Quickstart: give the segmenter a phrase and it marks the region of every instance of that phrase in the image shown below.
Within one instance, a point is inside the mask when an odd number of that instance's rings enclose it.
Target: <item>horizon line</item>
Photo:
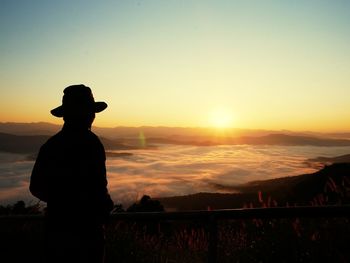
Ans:
[[[261,131],[272,132],[270,131],[277,132],[285,132],[308,133],[320,133],[324,134],[333,133],[350,133],[350,130],[327,130],[329,131],[323,130],[324,131],[316,130],[295,130],[282,128],[278,129],[258,128],[253,128],[231,127],[225,127],[203,126],[178,126],[156,125],[141,125],[137,126],[137,125],[133,126],[127,125],[105,126],[100,126],[92,125],[93,128],[103,129],[126,128],[160,128],[183,129],[199,129],[216,130],[220,131],[239,130]],[[46,124],[56,126],[62,126],[62,124],[53,123],[53,122],[42,121],[24,122],[4,121],[0,121],[0,124],[14,124],[12,125],[21,124]]]

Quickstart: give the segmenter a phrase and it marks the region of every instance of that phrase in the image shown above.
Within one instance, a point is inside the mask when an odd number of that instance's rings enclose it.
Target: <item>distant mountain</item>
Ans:
[[[320,163],[323,165],[328,165],[336,163],[342,163],[347,162],[345,163],[350,163],[350,154],[345,154],[347,155],[343,155],[334,157],[320,157],[309,159],[308,158],[307,162],[315,162]]]
[[[31,135],[23,136],[15,135],[4,133],[0,133],[0,151],[14,153],[34,153],[39,151],[41,145],[46,142],[49,137],[50,136],[44,135]]]
[[[140,147],[140,140],[142,145],[147,145],[156,143],[167,144],[190,145],[206,146],[211,145],[236,145],[240,144],[261,145],[281,145],[285,146],[300,145],[329,146],[350,146],[350,140],[341,138],[343,136],[347,137],[347,133],[328,135],[319,133],[305,132],[277,131],[242,129],[231,129],[221,130],[210,128],[171,127],[153,127],[149,126],[135,127],[126,127],[104,128],[94,126],[92,130],[98,135],[112,141],[105,144],[108,145],[115,144],[116,140],[123,144],[132,145],[135,147]],[[61,129],[61,125],[39,122],[41,123],[0,123],[0,132],[16,135],[52,135]]]
[[[100,137],[100,139],[102,143],[104,146],[105,150],[130,150],[143,148],[137,145],[133,145],[124,143],[123,141],[112,139],[108,139],[104,137]],[[112,153],[111,155],[113,155]]]
[[[16,135],[4,133],[0,133],[0,151],[4,152],[15,153],[30,154],[37,153],[42,145],[48,140],[50,136],[46,135]],[[124,150],[137,149],[138,147],[131,145],[127,145],[119,141],[115,140],[107,139],[102,137],[100,138],[106,150]],[[33,159],[33,156],[31,154],[30,159]]]
[[[148,138],[153,137],[162,138],[182,136],[193,137],[225,137],[232,138],[246,136],[258,137],[259,136],[265,136],[271,134],[281,134],[301,136],[305,136],[327,138],[350,138],[350,133],[342,132],[344,133],[324,133],[307,131],[297,132],[286,130],[274,130],[252,129],[232,128],[222,129],[218,129],[210,127],[177,127],[155,126],[149,126],[131,127],[119,126],[111,128],[93,126],[93,131],[102,136],[110,138],[138,138],[142,132]],[[0,122],[0,132],[18,135],[50,135],[60,130],[61,125],[43,122],[29,123]]]
[[[215,137],[185,137],[176,136],[165,138],[149,138],[147,142],[156,143],[170,144],[187,145],[208,146],[215,145],[240,145],[244,144],[253,145],[270,145],[293,146],[301,146],[305,145],[320,146],[350,146],[350,140],[342,139],[334,139],[322,138],[307,136],[301,136],[282,134],[271,134],[263,136],[256,137],[242,136],[244,137],[231,138],[223,137],[225,138]]]
[[[31,123],[15,123],[11,122],[1,123],[0,121],[0,132],[5,133],[16,135],[52,135],[60,130],[60,126],[55,124],[47,123],[43,122]]]
[[[266,136],[258,137],[243,137],[238,139],[238,143],[258,145],[256,144],[275,145],[284,145],[288,146],[301,145],[326,146],[350,146],[350,140],[342,139],[332,139],[322,138],[307,136],[297,136],[282,134],[271,134]]]
[[[320,169],[328,165],[334,164],[337,163],[350,163],[350,154],[346,154],[346,155],[337,156],[333,157],[324,157],[322,156],[314,158],[307,159],[304,163],[308,166],[313,168],[316,169]]]
[[[350,132],[340,132],[336,133],[329,133],[323,134],[328,137],[335,138],[350,139]]]
[[[113,139],[117,138],[136,139],[142,136],[149,138],[154,137],[158,138],[179,137],[194,137],[198,138],[203,137],[234,137],[246,135],[259,136],[275,133],[275,131],[264,130],[240,129],[237,128],[227,129],[223,132],[213,128],[191,127],[177,127],[155,126],[125,127],[122,126],[110,128],[93,126],[92,130],[97,134],[101,136]],[[61,129],[61,125],[42,122],[34,123],[13,123],[9,122],[3,123],[0,122],[0,132],[18,135],[52,135]],[[283,131],[283,133],[294,134],[294,133],[287,131]]]
[[[338,163],[326,167],[315,173],[269,180],[253,182],[238,186],[231,187],[231,191],[239,191],[239,193],[200,193],[183,196],[157,198],[167,209],[184,210],[196,210],[217,209],[240,208],[247,206],[257,207],[266,206],[278,206],[295,205],[309,205],[314,204],[321,205],[323,201],[328,204],[343,203],[350,204],[350,163]]]

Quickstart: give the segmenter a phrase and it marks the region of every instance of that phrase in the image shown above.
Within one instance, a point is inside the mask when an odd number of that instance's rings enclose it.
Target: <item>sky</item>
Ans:
[[[236,1],[232,0],[164,1],[86,1],[0,0],[0,122],[44,122],[61,123],[63,121],[50,115],[50,110],[60,105],[64,88],[73,84],[84,84],[92,88],[96,101],[106,101],[110,107],[97,115],[95,125],[107,127],[124,126],[167,126],[188,127],[209,126],[260,129],[278,129],[324,131],[350,131],[350,1],[292,1],[276,0]]]

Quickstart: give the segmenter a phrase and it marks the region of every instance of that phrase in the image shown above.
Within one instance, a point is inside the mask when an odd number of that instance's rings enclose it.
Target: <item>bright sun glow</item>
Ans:
[[[212,127],[213,126],[217,128],[228,128],[232,126],[233,119],[231,114],[226,110],[222,109],[216,109],[211,112],[209,116],[209,120]]]

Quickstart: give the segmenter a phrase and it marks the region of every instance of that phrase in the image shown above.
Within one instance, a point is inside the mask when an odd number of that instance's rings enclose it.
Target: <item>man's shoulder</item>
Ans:
[[[89,136],[93,142],[103,147],[103,142],[102,144],[101,140],[98,135],[97,136],[94,132],[90,131],[89,132]]]
[[[100,142],[100,140],[99,136],[95,134],[95,133],[90,130],[89,130],[88,134],[90,138],[96,141]]]
[[[52,151],[54,149],[55,149],[62,144],[62,136],[61,132],[59,132],[49,138],[48,139],[45,143],[41,145],[40,150],[40,152],[47,152],[45,153]]]
[[[63,136],[62,135],[62,131],[57,132],[55,135],[54,135],[49,138],[44,145],[48,145],[55,144],[62,140]]]

